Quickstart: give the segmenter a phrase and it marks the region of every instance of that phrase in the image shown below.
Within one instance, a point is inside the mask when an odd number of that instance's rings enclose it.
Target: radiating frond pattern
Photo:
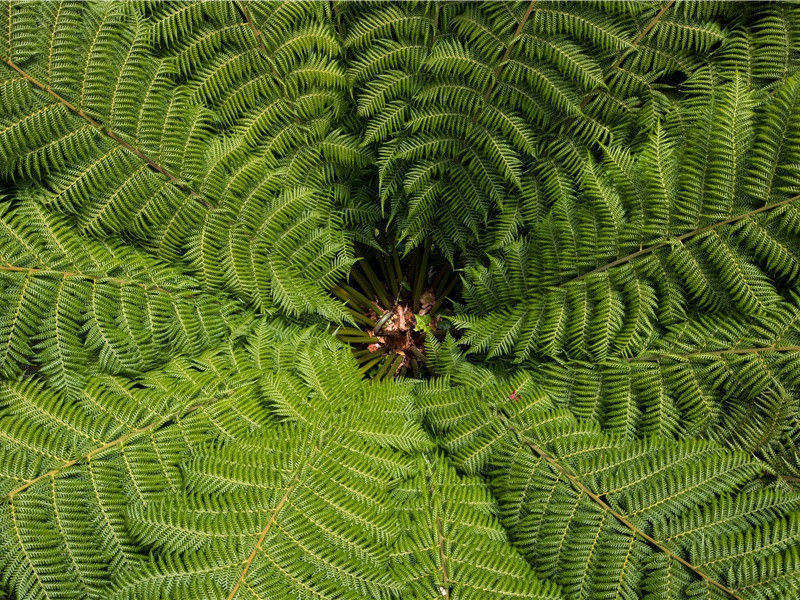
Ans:
[[[0,598],[10,600],[670,600],[792,600],[800,594],[800,111],[800,13],[794,3],[662,1],[389,2],[190,0],[0,0]]]

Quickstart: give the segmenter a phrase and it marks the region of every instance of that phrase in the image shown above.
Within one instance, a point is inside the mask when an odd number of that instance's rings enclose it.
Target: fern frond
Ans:
[[[40,368],[52,386],[78,394],[91,356],[98,372],[135,374],[150,369],[174,353],[195,353],[221,340],[223,335],[225,302],[198,294],[197,283],[179,271],[117,242],[91,242],[76,235],[65,220],[47,213],[33,200],[29,199],[15,208],[4,205],[0,222],[4,235],[0,248],[4,303],[2,322],[2,370],[5,377],[17,377],[25,370],[34,371]]]
[[[428,418],[440,433],[443,445],[465,471],[485,473],[500,507],[501,520],[513,540],[541,575],[561,583],[565,598],[598,598],[614,594],[635,597],[683,598],[699,592],[714,598],[752,598],[791,594],[799,585],[791,565],[783,578],[764,577],[782,565],[792,563],[797,542],[796,497],[783,487],[751,487],[744,482],[766,472],[764,465],[744,454],[727,453],[711,443],[691,441],[677,443],[656,439],[632,442],[602,433],[590,422],[578,422],[567,412],[553,409],[530,378],[448,393],[435,389],[423,399]],[[736,514],[752,513],[752,520],[737,520]]]
[[[0,0],[0,599],[9,600],[477,599],[607,600],[611,598],[789,600],[800,593],[800,429],[799,362],[800,10],[791,4],[712,2],[364,2]]]
[[[785,113],[787,98],[793,97],[796,81],[787,82],[765,108],[757,128],[750,124],[752,107],[740,79],[720,91],[719,96],[708,109],[708,120],[691,127],[685,136],[695,144],[677,161],[680,150],[659,127],[633,164],[626,154],[609,149],[607,163],[609,176],[588,161],[581,175],[580,188],[585,201],[579,206],[571,195],[555,202],[547,218],[523,241],[509,245],[507,256],[521,252],[521,258],[505,264],[499,261],[469,269],[466,278],[469,320],[455,320],[469,330],[465,341],[477,350],[498,354],[514,349],[518,359],[538,355],[598,358],[636,353],[649,336],[654,335],[658,324],[671,325],[686,319],[692,303],[712,312],[735,310],[745,315],[763,315],[780,299],[779,288],[794,286],[794,254],[791,249],[795,228],[791,221],[798,188],[792,185],[761,192],[755,197],[746,193],[766,177],[795,181],[795,159],[787,157],[779,163],[763,165],[759,155],[769,136],[781,135],[773,143],[793,147],[796,125]],[[512,313],[490,301],[482,289],[488,279],[500,287],[504,302],[524,303]],[[500,308],[495,314],[482,316],[482,305]],[[750,146],[756,144],[755,158],[748,160]],[[779,135],[775,133],[776,122],[785,123]],[[510,340],[502,332],[514,327]]]

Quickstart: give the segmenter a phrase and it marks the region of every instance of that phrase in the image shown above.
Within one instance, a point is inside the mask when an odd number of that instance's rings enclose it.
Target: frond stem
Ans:
[[[501,409],[497,411],[502,422],[507,429],[515,434],[520,441],[528,447],[541,459],[557,472],[566,478],[576,490],[586,495],[605,511],[616,519],[636,536],[693,572],[703,580],[721,591],[735,600],[744,600],[735,590],[724,585],[669,549],[660,542],[640,529],[621,513],[613,508],[602,498],[581,481],[579,477],[568,468],[560,463],[542,448],[513,425],[507,416]]]
[[[642,361],[643,362],[659,362],[662,360],[671,360],[676,361],[698,357],[709,356],[742,355],[754,355],[774,353],[795,352],[800,352],[800,346],[773,346],[752,347],[744,348],[730,348],[718,350],[708,351],[701,350],[683,354],[675,353],[660,353],[646,354],[634,357],[628,357],[625,361],[630,362]]]
[[[432,514],[435,514],[435,531],[440,562],[442,570],[442,584],[439,591],[446,600],[450,600],[450,581],[446,554],[445,549],[445,540],[443,525],[443,520],[436,505],[439,499],[434,489],[434,483],[432,480],[430,458],[426,456],[426,461],[427,467],[426,472],[429,490],[429,502]]]
[[[144,427],[134,429],[118,438],[105,443],[80,456],[65,462],[58,466],[30,480],[7,493],[0,501],[1,502],[11,501],[14,497],[46,478],[53,478],[65,470],[78,464],[88,461],[112,448],[122,445],[136,437],[177,421],[186,417],[206,406],[212,405],[231,392],[227,391],[224,395],[215,397],[210,403],[197,404],[173,413]]]
[[[41,276],[45,277],[50,276],[66,278],[76,278],[88,280],[97,283],[106,283],[121,286],[135,286],[140,287],[146,290],[152,290],[167,294],[180,294],[179,290],[173,290],[154,284],[149,284],[140,282],[130,279],[100,275],[92,275],[77,271],[68,271],[17,266],[8,264],[0,264],[0,271],[25,273],[29,276]],[[187,294],[188,298],[194,294]]]
[[[268,51],[262,39],[260,30],[255,25],[245,4],[241,0],[237,0],[233,3],[237,10],[241,15],[246,24],[252,31],[259,49],[259,53],[267,63],[274,78],[284,97],[287,95],[286,90],[281,77],[269,57]]]
[[[268,533],[277,520],[280,513],[289,500],[290,496],[300,483],[300,476],[310,459],[310,452],[308,457],[300,462],[289,484],[286,488],[282,497],[273,509],[269,520],[264,528],[260,533],[257,541],[248,557],[243,564],[243,568],[233,588],[227,598],[227,600],[232,600],[245,581],[249,570],[258,553],[262,548],[263,543]],[[312,449],[315,453],[319,449],[316,444]]]
[[[208,209],[213,208],[211,204],[202,196],[183,181],[163,166],[156,162],[141,150],[123,139],[121,135],[113,131],[106,125],[89,115],[82,109],[74,105],[59,94],[48,85],[42,82],[28,73],[11,60],[2,56],[1,61],[21,76],[25,80],[38,89],[45,92],[71,112],[83,119],[91,126],[140,159],[152,170],[166,177],[167,181],[202,204]]]
[[[294,115],[294,120],[296,124],[300,125],[300,119],[295,108],[293,100],[289,96],[282,77],[276,68],[274,63],[270,58],[268,51],[261,35],[261,31],[256,26],[250,15],[249,11],[242,0],[235,0],[234,5],[242,17],[245,23],[252,31],[258,46],[259,54],[267,64],[272,75],[279,89],[282,96],[290,110]]]
[[[495,67],[493,73],[493,78],[489,80],[488,84],[483,96],[483,102],[487,101],[497,79],[502,66],[506,61],[514,44],[519,37],[533,10],[535,4],[538,0],[531,0],[523,17],[518,24],[513,35],[506,46],[504,53],[500,60]]]
[[[790,198],[767,205],[761,207],[697,229],[675,237],[670,240],[648,246],[606,264],[597,267],[587,272],[572,278],[559,285],[564,285],[584,279],[595,273],[602,272],[663,248],[675,243],[681,243],[703,233],[714,230],[719,228],[789,204],[800,199],[800,194]]]
[[[608,72],[610,73],[620,66],[626,57],[630,55],[638,45],[659,21],[667,10],[674,4],[675,0],[669,0],[641,31],[626,50],[622,52],[611,66]],[[596,87],[586,94],[580,104],[581,109],[585,108],[594,95],[598,92],[599,87]]]
[[[642,30],[633,41],[630,47],[620,55],[616,61],[612,65],[610,70],[613,70],[619,66],[622,62],[644,38],[657,23],[668,9],[674,4],[675,0],[669,0],[659,11],[654,17]]]

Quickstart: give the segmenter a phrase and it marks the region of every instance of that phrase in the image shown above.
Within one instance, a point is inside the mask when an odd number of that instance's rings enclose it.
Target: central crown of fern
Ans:
[[[800,595],[800,80],[800,12],[795,4],[682,1],[349,2],[0,0],[0,598],[11,600],[343,600],[370,599],[509,600],[792,600]]]

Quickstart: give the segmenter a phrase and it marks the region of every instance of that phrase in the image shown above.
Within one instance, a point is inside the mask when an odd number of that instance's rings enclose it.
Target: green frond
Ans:
[[[790,600],[800,595],[800,74],[800,9],[794,4],[678,1],[348,2],[238,0],[0,0],[0,600],[487,600],[684,600]]]
[[[196,282],[179,271],[137,250],[114,241],[94,242],[78,236],[63,218],[47,213],[32,199],[26,199],[17,207],[4,206],[0,222],[4,234],[0,250],[0,269],[4,301],[0,329],[2,336],[2,371],[5,377],[16,377],[25,372],[41,371],[51,385],[72,395],[79,394],[90,360],[98,372],[135,374],[150,369],[176,352],[192,354],[220,341],[226,328],[221,314],[228,310],[225,301],[200,294]]]
[[[420,460],[413,476],[398,486],[394,496],[405,508],[400,521],[404,530],[391,550],[393,569],[409,580],[408,597],[419,598],[457,597],[464,598],[512,598],[548,599],[561,597],[555,587],[538,581],[533,570],[510,544],[497,519],[495,503],[485,484],[475,477],[461,477],[441,456]]]
[[[514,354],[518,361],[539,356],[603,359],[607,356],[630,356],[661,328],[682,322],[698,307],[713,314],[734,311],[746,316],[765,315],[795,283],[794,223],[791,217],[797,195],[795,159],[767,148],[792,147],[797,127],[786,111],[797,82],[789,79],[759,112],[755,125],[753,101],[740,78],[717,91],[718,97],[706,109],[707,114],[675,141],[659,126],[633,161],[629,154],[609,148],[602,168],[588,158],[575,180],[569,183],[570,196],[556,196],[548,214],[523,241],[506,244],[502,260],[493,260],[486,266],[475,264],[465,272],[465,307],[469,316],[455,318],[455,323],[467,330],[464,340],[475,351],[491,354]],[[774,162],[764,164],[763,155]],[[789,185],[772,184],[776,179]]]
[[[751,485],[752,478],[770,473],[763,464],[743,453],[729,453],[709,442],[686,441],[676,443],[657,438],[631,442],[602,432],[590,421],[576,421],[568,412],[554,410],[533,381],[520,379],[488,386],[447,392],[433,387],[423,400],[428,419],[440,434],[442,445],[465,471],[485,473],[499,506],[501,520],[509,535],[538,573],[559,583],[565,598],[641,597],[684,598],[701,593],[711,598],[784,596],[797,590],[798,580],[793,565],[798,530],[795,495],[781,485]],[[769,577],[785,564],[790,567],[778,577]]]

